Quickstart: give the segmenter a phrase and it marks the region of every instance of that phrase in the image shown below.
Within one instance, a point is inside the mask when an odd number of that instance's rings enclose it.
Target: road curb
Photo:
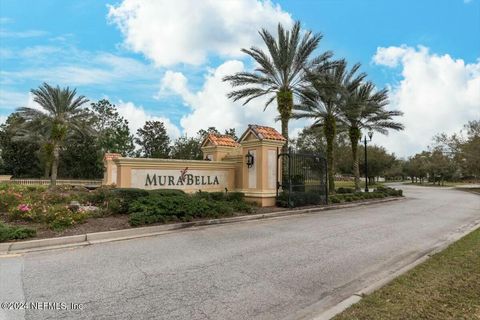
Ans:
[[[391,198],[353,203],[336,204],[323,207],[283,211],[261,214],[247,215],[235,217],[223,218],[172,224],[109,231],[90,233],[79,235],[34,240],[0,243],[0,255],[55,249],[66,247],[84,246],[93,244],[124,240],[158,235],[195,227],[233,223],[298,215],[316,213],[325,211],[357,207],[394,201],[405,200],[404,196]]]
[[[439,245],[421,255],[411,262],[381,279],[356,292],[347,298],[317,315],[310,318],[312,320],[327,320],[331,319],[353,305],[359,302],[363,297],[372,293],[390,282],[399,276],[407,272],[427,260],[433,255],[445,249],[449,246],[463,237],[479,228],[480,228],[480,220],[477,220],[462,227],[467,229],[462,232],[455,234],[447,238],[447,240]]]

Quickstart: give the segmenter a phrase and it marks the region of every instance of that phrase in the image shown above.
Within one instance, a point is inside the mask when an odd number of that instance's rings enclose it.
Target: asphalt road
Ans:
[[[108,243],[79,248],[40,252],[0,258],[0,301],[61,302],[68,310],[38,310],[0,311],[0,319],[124,319],[293,319],[314,314],[340,301],[388,273],[407,264],[423,253],[447,241],[451,235],[460,232],[467,226],[480,219],[480,196],[449,189],[402,186],[407,196],[406,200],[355,208],[329,211],[321,213],[193,229],[153,237]],[[70,303],[81,304],[82,310],[70,310]]]

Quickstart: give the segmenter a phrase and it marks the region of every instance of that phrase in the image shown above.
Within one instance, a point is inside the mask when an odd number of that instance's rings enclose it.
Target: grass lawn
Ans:
[[[334,320],[371,319],[460,319],[480,319],[480,228],[451,245],[443,251],[433,256],[425,262],[399,277],[386,286],[376,291],[334,318]]]
[[[348,188],[354,188],[354,181],[335,181],[335,188],[341,188],[339,187]],[[375,184],[370,184],[369,182],[369,189],[370,187],[374,188],[379,185],[381,185],[384,183],[382,182],[378,182]],[[364,189],[365,187],[365,183],[364,181],[360,181],[360,185],[361,189]]]
[[[444,181],[443,184],[439,185],[437,181],[435,184],[434,184],[430,182],[418,183],[405,182],[402,184],[409,185],[423,186],[436,187],[454,187],[458,185],[465,184],[461,182],[454,182]]]

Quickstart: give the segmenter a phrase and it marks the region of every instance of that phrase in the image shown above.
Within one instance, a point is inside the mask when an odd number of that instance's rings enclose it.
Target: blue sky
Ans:
[[[405,112],[406,129],[404,133],[378,138],[376,142],[405,157],[428,146],[431,136],[441,131],[452,132],[460,129],[465,121],[480,118],[476,92],[480,90],[480,1],[447,0],[397,1],[372,0],[264,1],[255,0],[233,1],[210,0],[203,3],[179,1],[104,1],[92,0],[50,1],[0,0],[0,121],[17,107],[30,104],[28,91],[44,82],[74,87],[93,101],[106,97],[121,107],[122,112],[130,121],[134,130],[146,119],[158,119],[166,121],[171,135],[192,134],[199,128],[214,125],[221,128],[233,126],[240,130],[249,122],[258,121],[277,126],[272,120],[275,109],[263,114],[261,101],[245,108],[224,100],[225,90],[219,80],[224,73],[252,68],[252,63],[239,53],[240,48],[259,43],[255,31],[262,27],[272,29],[280,21],[287,24],[300,19],[304,28],[325,34],[319,50],[333,50],[336,57],[345,57],[351,63],[359,62],[378,87],[388,86],[391,90],[392,107]],[[441,116],[432,118],[428,126],[418,118],[439,111]],[[307,123],[300,122],[291,124],[294,133]],[[450,112],[462,113],[452,118]]]

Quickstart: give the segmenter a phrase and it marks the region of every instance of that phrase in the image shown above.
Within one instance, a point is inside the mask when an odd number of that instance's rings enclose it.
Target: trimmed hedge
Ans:
[[[290,197],[290,206],[295,207],[309,205],[317,205],[323,203],[323,196],[318,192],[309,191],[305,192],[293,192]],[[288,192],[281,192],[277,200],[277,206],[284,207],[289,207],[288,198]]]
[[[236,192],[232,193],[212,192],[214,193],[201,192],[191,195],[183,193],[172,193],[169,195],[163,192],[151,192],[146,196],[138,198],[129,205],[129,210],[130,216],[129,223],[133,226],[162,222],[161,223],[184,221],[185,222],[201,218],[218,218],[224,216],[229,216],[236,212],[242,212],[251,213],[253,210],[251,205],[243,201],[244,195]]]
[[[355,189],[353,188],[341,187],[336,190],[336,193],[341,194],[354,193],[355,191]]]
[[[329,196],[329,203],[336,203],[349,202],[368,199],[379,199],[391,196],[403,196],[403,191],[388,187],[381,186],[374,190],[374,192],[370,192],[366,193],[362,192],[350,193],[342,193],[340,192],[335,195]],[[343,189],[349,189],[348,187]]]

